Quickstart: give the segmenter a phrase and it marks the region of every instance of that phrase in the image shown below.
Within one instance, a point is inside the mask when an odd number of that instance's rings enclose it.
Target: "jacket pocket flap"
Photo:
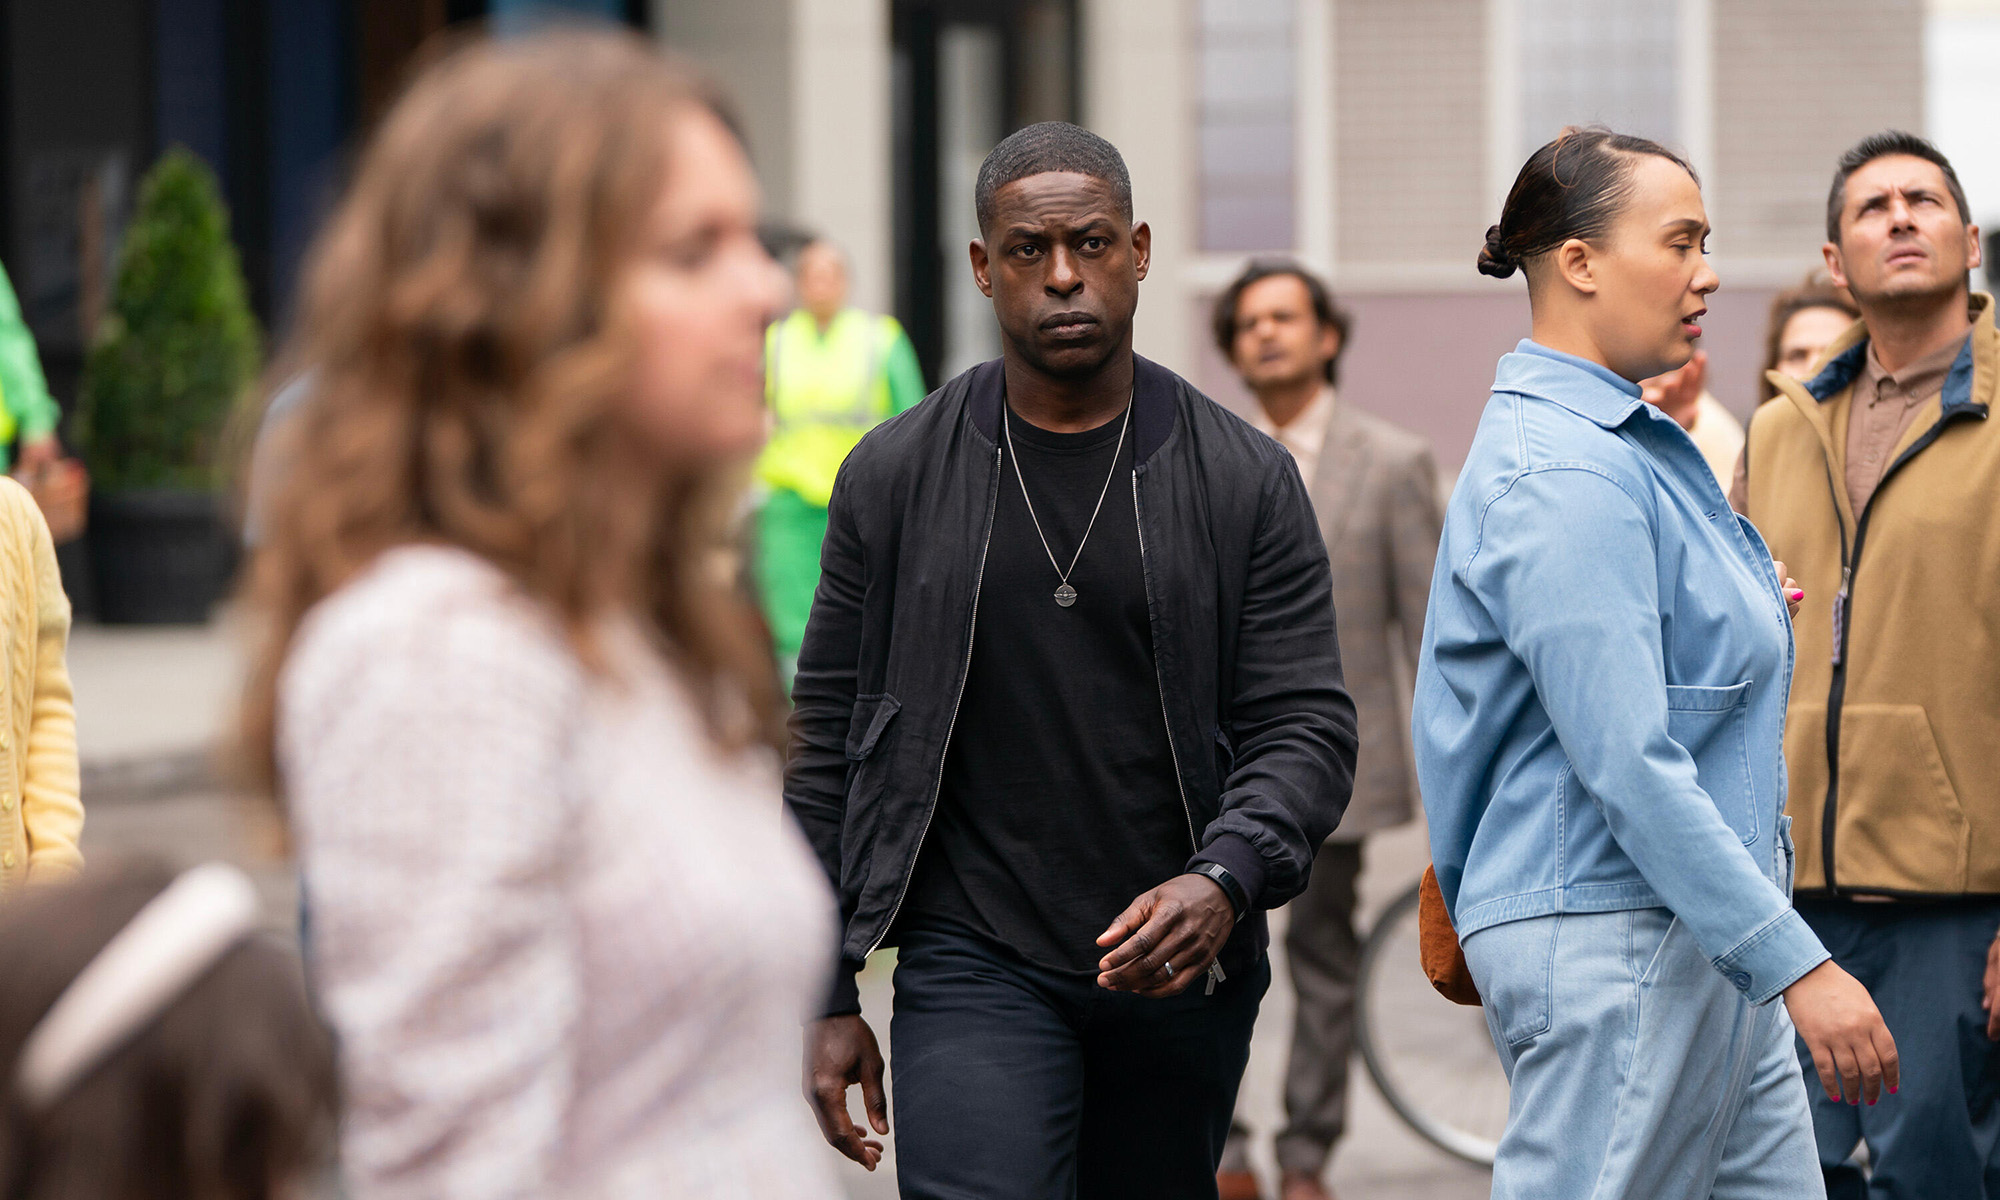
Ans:
[[[1752,681],[1745,681],[1734,685],[1724,686],[1667,685],[1667,708],[1671,711],[1706,711],[1717,712],[1731,710],[1747,702]]]
[[[884,693],[857,696],[854,703],[845,750],[846,758],[855,761],[866,759],[873,751],[889,722],[900,710],[900,702],[892,695]]]

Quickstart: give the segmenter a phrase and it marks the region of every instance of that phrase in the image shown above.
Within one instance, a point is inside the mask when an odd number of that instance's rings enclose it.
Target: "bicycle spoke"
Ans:
[[[1420,1135],[1456,1156],[1490,1165],[1493,1149],[1505,1126],[1509,1093],[1506,1078],[1490,1039],[1481,1009],[1451,1004],[1436,993],[1421,969],[1416,914],[1416,895],[1414,887],[1385,911],[1368,940],[1360,983],[1360,1040],[1369,1071],[1391,1107]]]

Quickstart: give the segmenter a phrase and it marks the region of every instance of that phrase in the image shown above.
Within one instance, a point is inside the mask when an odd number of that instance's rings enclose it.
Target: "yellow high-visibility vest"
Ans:
[[[812,315],[802,309],[771,325],[766,334],[766,395],[773,422],[772,434],[757,463],[756,476],[769,487],[790,490],[819,507],[827,506],[839,466],[865,433],[893,413],[886,365],[889,352],[902,330],[894,318],[847,308],[837,315],[822,336]]]

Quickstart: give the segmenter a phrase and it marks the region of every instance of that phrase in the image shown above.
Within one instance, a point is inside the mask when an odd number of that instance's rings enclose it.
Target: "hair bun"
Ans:
[[[1484,244],[1477,258],[1477,269],[1483,274],[1497,278],[1507,278],[1514,274],[1518,264],[1507,250],[1498,224],[1493,224],[1486,232]]]

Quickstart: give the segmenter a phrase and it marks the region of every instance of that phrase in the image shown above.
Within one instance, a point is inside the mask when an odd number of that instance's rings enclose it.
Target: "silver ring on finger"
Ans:
[[[1162,963],[1162,969],[1166,977],[1170,980],[1174,977],[1174,967],[1170,961],[1166,961]]]

